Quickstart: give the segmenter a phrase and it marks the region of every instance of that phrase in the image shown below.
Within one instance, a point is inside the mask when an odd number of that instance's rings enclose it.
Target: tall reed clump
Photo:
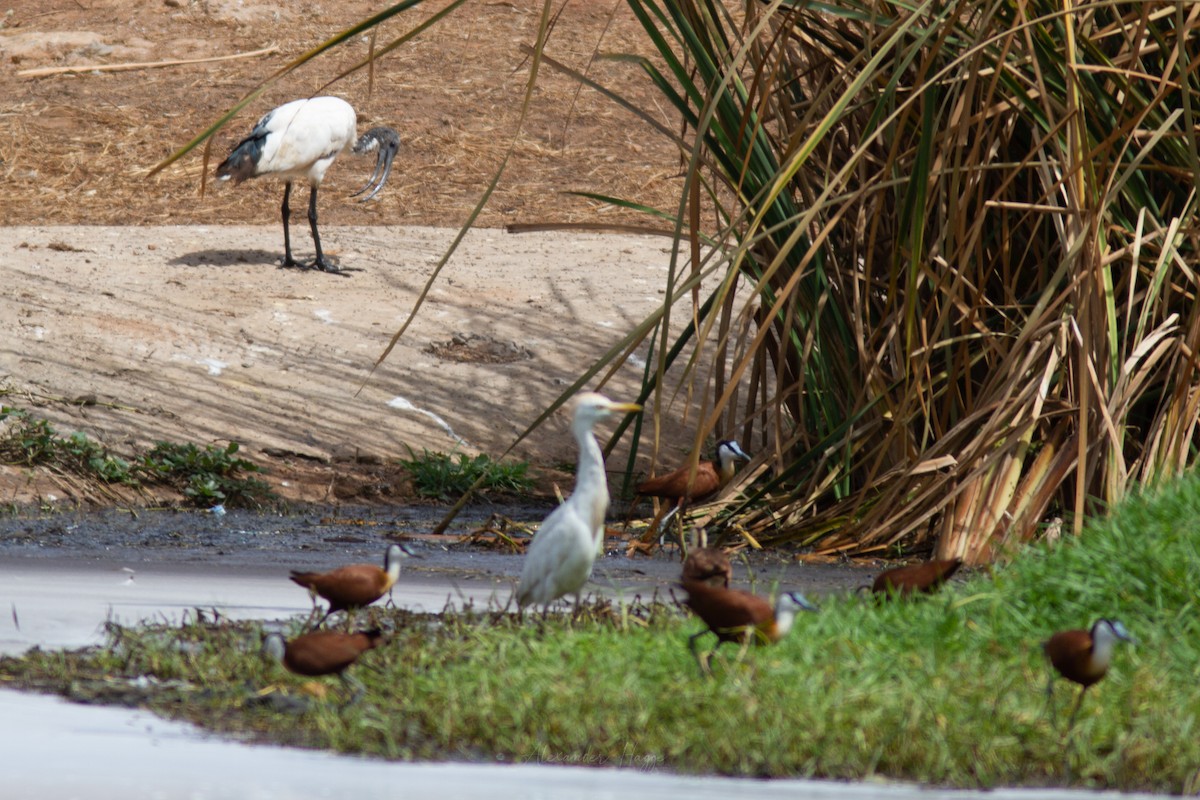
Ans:
[[[866,551],[932,540],[938,555],[985,563],[1032,537],[1050,516],[1062,514],[1080,531],[1084,515],[1104,510],[1135,486],[1179,474],[1193,462],[1200,389],[1194,354],[1200,346],[1200,309],[1195,301],[1196,205],[1197,8],[1165,3],[951,1],[833,0],[821,3],[750,2],[736,9],[711,0],[627,0],[654,44],[641,64],[686,123],[674,135],[686,160],[686,183],[678,208],[663,211],[677,226],[676,270],[662,316],[689,315],[683,334],[654,333],[644,392],[658,413],[695,415],[697,446],[707,434],[736,435],[771,458],[744,500],[727,508],[743,532],[764,543],[799,542],[830,551]],[[685,378],[665,379],[671,363],[685,364]]]

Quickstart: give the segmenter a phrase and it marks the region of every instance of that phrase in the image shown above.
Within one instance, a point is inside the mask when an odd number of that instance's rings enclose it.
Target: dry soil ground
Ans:
[[[508,234],[501,229],[510,223],[645,223],[627,211],[563,193],[570,190],[596,191],[670,208],[677,202],[679,161],[672,145],[626,110],[548,69],[541,74],[525,130],[515,131],[529,64],[520,47],[535,42],[541,5],[531,0],[469,3],[378,62],[372,92],[364,71],[326,88],[326,81],[368,53],[362,36],[280,80],[215,137],[212,167],[264,111],[284,101],[320,92],[339,94],[357,105],[360,130],[382,122],[398,128],[404,143],[389,187],[369,204],[345,199],[366,179],[371,163],[345,155],[330,172],[321,194],[322,239],[349,277],[274,268],[281,249],[278,183],[262,181],[199,192],[203,170],[199,149],[150,179],[146,173],[291,59],[384,6],[360,0],[322,3],[257,0],[15,0],[0,10],[0,271],[0,386],[5,402],[50,418],[63,432],[78,429],[123,452],[159,438],[201,442],[241,441],[248,456],[265,464],[285,497],[326,502],[403,496],[396,471],[379,462],[423,448],[498,454],[599,355],[659,301],[668,240],[596,234]],[[618,90],[671,126],[642,71],[628,63],[591,59],[596,52],[648,53],[640,28],[623,2],[576,2],[562,5],[546,52]],[[436,263],[513,145],[512,161],[472,233],[442,274],[412,328],[373,376],[369,369],[410,311]],[[83,486],[9,467],[0,476],[0,502],[95,497]],[[548,465],[574,458],[563,420],[557,419],[517,449],[517,455]],[[27,70],[225,56],[271,47],[279,50],[267,56],[165,67],[30,76]],[[379,45],[402,35],[447,5],[430,1],[382,25]],[[301,255],[311,254],[301,189],[292,231]],[[617,396],[637,384],[632,367],[607,390]]]

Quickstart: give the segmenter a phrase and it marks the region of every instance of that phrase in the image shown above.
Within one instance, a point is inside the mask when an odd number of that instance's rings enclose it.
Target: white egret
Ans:
[[[520,578],[517,600],[520,609],[532,604],[545,606],[567,594],[575,594],[577,608],[583,586],[591,574],[593,563],[603,539],[609,494],[602,452],[592,430],[599,421],[615,413],[641,411],[641,406],[630,403],[616,403],[599,394],[586,392],[577,398],[571,429],[580,449],[575,488],[570,497],[551,513],[540,526],[528,548]]]

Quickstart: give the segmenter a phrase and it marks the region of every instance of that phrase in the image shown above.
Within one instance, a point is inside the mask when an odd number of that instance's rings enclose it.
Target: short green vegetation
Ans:
[[[22,658],[0,660],[0,681],[115,702],[137,702],[208,727],[308,746],[402,758],[492,759],[665,768],[689,772],[760,776],[815,776],[850,779],[873,776],[959,786],[1066,785],[1193,793],[1200,788],[1200,625],[1197,613],[1200,559],[1194,520],[1200,519],[1200,482],[1191,478],[1149,499],[1134,499],[1075,542],[1034,550],[993,575],[979,574],[928,599],[882,604],[854,595],[824,599],[820,613],[801,615],[790,636],[777,646],[743,651],[728,644],[713,661],[714,677],[702,679],[684,643],[700,624],[671,606],[593,606],[577,621],[466,611],[433,616],[370,611],[395,637],[351,668],[368,689],[361,702],[343,708],[344,689],[330,677],[324,699],[305,692],[305,682],[260,657],[258,625],[195,624],[112,630],[109,646],[71,654],[34,652]],[[1116,651],[1108,676],[1089,691],[1072,734],[1061,730],[1077,688],[1056,681],[1055,712],[1047,710],[1041,642],[1054,630],[1087,626],[1100,616],[1121,619],[1139,641]]]
[[[464,453],[448,454],[424,449],[419,456],[410,449],[410,459],[398,461],[411,476],[415,492],[420,496],[444,501],[457,499],[482,478],[480,485],[475,491],[482,494],[493,493],[513,495],[526,495],[533,489],[533,480],[528,474],[528,463],[519,461],[496,461],[484,454],[470,456]]]
[[[27,411],[0,405],[0,462],[30,467],[41,466],[101,483],[137,487],[144,485],[165,485],[177,489],[194,506],[206,508],[219,504],[246,507],[258,507],[273,498],[268,484],[250,475],[261,471],[257,465],[237,456],[239,444],[233,441],[223,447],[158,442],[150,451],[128,460],[113,453],[81,432],[61,436],[47,420],[32,417]]]
[[[206,446],[202,448],[190,443],[183,444],[159,442],[138,461],[139,473],[148,479],[175,487],[196,506],[209,507],[218,504],[247,507],[260,506],[272,496],[267,483],[246,474],[260,472],[259,467],[247,460],[237,456],[239,444],[233,441],[224,447]]]
[[[32,417],[25,411],[6,406],[0,407],[0,462],[25,466],[51,465],[65,472],[90,475],[107,483],[132,484],[137,483],[132,463],[109,452],[101,445],[88,439],[84,433],[76,432],[62,438],[47,420]]]

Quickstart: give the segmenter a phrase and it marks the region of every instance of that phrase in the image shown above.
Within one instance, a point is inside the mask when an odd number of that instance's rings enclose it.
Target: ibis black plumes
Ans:
[[[260,119],[248,137],[241,141],[218,167],[216,173],[218,180],[231,180],[236,184],[251,178],[270,175],[286,181],[281,209],[285,244],[284,267],[305,266],[292,257],[289,229],[289,200],[293,181],[304,180],[310,187],[308,215],[316,256],[311,266],[327,272],[337,272],[338,268],[328,261],[322,252],[317,223],[317,192],[326,172],[338,155],[347,150],[360,154],[378,150],[374,172],[366,185],[352,196],[360,195],[370,190],[363,201],[373,198],[384,187],[400,144],[398,133],[388,127],[374,127],[356,140],[357,115],[350,104],[339,98],[326,96],[292,101],[269,112]]]

